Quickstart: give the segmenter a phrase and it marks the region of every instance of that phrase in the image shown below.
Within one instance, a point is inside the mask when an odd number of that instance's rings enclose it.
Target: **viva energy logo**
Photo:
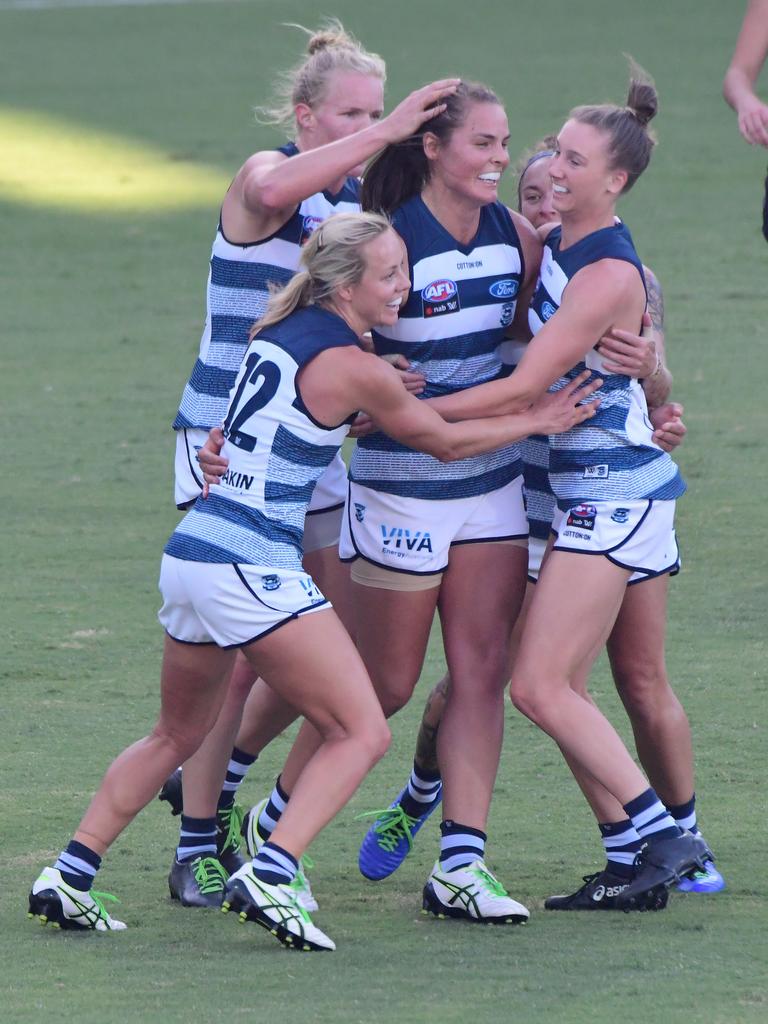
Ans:
[[[381,524],[382,541],[385,551],[389,549],[393,550],[421,552],[426,551],[432,553],[433,549],[429,531],[412,531],[408,528],[398,527],[389,527]]]

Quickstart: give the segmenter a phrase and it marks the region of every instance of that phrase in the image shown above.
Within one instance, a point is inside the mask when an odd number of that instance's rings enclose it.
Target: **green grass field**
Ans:
[[[5,638],[0,736],[2,849],[0,1018],[8,1024],[62,1018],[83,1022],[288,1020],[324,1022],[646,1022],[721,1024],[764,1021],[768,1013],[764,803],[766,618],[765,528],[766,342],[768,249],[758,229],[764,155],[744,145],[718,91],[742,11],[738,0],[613,0],[541,0],[359,4],[338,0],[324,9],[294,0],[244,2],[31,8],[0,1],[0,207],[3,227],[2,330],[3,543],[0,549]],[[443,670],[437,636],[414,704],[395,720],[393,749],[313,848],[319,919],[339,945],[334,958],[290,956],[261,930],[212,912],[185,911],[169,903],[166,881],[177,824],[156,801],[118,841],[99,878],[99,887],[118,894],[130,930],[120,935],[64,935],[26,920],[26,894],[37,872],[66,842],[110,757],[149,728],[156,711],[161,632],[156,622],[158,557],[173,526],[171,420],[197,348],[204,311],[203,288],[219,200],[234,170],[251,151],[281,142],[279,134],[253,125],[251,107],[267,98],[275,70],[292,62],[302,38],[280,22],[312,23],[332,13],[388,59],[390,103],[427,79],[458,73],[493,83],[509,105],[513,153],[561,123],[572,104],[624,98],[626,50],[655,74],[663,105],[653,166],[621,208],[641,252],[666,289],[670,360],[690,433],[678,457],[691,487],[678,512],[686,569],[673,585],[668,664],[695,731],[700,816],[729,884],[718,897],[674,897],[663,915],[559,915],[540,913],[544,896],[571,886],[601,863],[595,827],[552,742],[511,711],[490,829],[489,862],[534,914],[524,929],[482,929],[420,917],[420,891],[438,845],[431,821],[400,873],[377,887],[356,872],[357,847],[365,827],[353,815],[388,802],[404,778],[423,695]],[[255,764],[242,795],[256,800],[270,787],[291,739],[286,735]],[[593,679],[595,696],[624,730],[625,720],[602,665]]]

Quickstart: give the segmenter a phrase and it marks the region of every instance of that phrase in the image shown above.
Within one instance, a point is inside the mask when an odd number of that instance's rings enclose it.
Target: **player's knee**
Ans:
[[[390,717],[407,705],[412,695],[416,682],[410,677],[388,678],[386,684],[376,685],[376,692],[385,716]]]
[[[520,675],[513,675],[509,689],[509,696],[516,709],[536,724],[541,724],[541,707],[536,695],[536,690],[532,680]]]
[[[182,764],[194,754],[203,742],[208,730],[204,727],[196,728],[185,722],[171,723],[161,720],[157,724],[150,735],[152,740],[175,754],[173,758],[176,764]]]
[[[385,720],[383,718],[380,722],[366,730],[366,734],[364,742],[369,755],[371,766],[377,763],[387,752],[391,743],[391,732]]]
[[[615,682],[622,700],[630,716],[635,715],[646,718],[655,716],[672,701],[677,702],[671,689],[663,663],[655,663],[651,662],[628,665],[614,664],[613,669]]]

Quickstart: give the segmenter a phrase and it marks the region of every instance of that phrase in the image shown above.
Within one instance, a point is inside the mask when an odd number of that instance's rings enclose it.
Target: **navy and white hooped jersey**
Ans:
[[[434,217],[418,195],[405,202],[393,215],[393,225],[407,244],[412,288],[396,324],[372,332],[378,354],[401,353],[426,377],[426,388],[421,399],[450,394],[497,378],[503,371],[498,348],[515,313],[517,295],[525,275],[522,248],[511,215],[499,201],[482,207],[477,234],[468,246],[461,246]],[[514,444],[489,453],[445,464],[426,454],[412,450],[379,432],[358,440],[350,468],[350,479],[372,489],[419,499],[454,499],[480,495],[503,487],[521,473],[520,451]]]
[[[556,508],[556,501],[549,480],[550,449],[548,436],[530,435],[520,441],[523,466],[523,489],[526,513],[529,526],[529,536],[546,541],[549,537]]]
[[[319,225],[333,213],[360,213],[359,179],[348,177],[339,193],[319,192],[302,201],[288,220],[272,235],[258,242],[242,244],[229,242],[225,236],[220,218],[212,249],[207,287],[207,313],[198,358],[183,393],[180,406],[173,424],[175,430],[194,427],[208,429],[221,423],[227,408],[229,394],[247,347],[250,328],[263,315],[270,294],[269,285],[283,286],[297,273],[302,245]],[[277,150],[289,157],[299,152],[295,144],[290,143]]]
[[[645,396],[638,379],[606,372],[599,352],[593,347],[579,363],[551,387],[552,392],[561,389],[586,368],[592,371],[592,379],[598,375],[605,381],[595,396],[602,400],[595,416],[565,433],[549,437],[550,454],[549,480],[560,508],[566,509],[574,503],[591,500],[636,499],[673,500],[685,492],[685,483],[671,457],[652,441],[653,428],[648,418]],[[565,250],[561,250],[561,228],[556,226],[546,239],[539,278],[529,311],[529,325],[534,336],[557,311],[569,280],[582,268],[603,259],[625,260],[636,267],[644,283],[643,269],[628,230],[621,222],[589,234]]]
[[[349,430],[351,419],[331,428],[316,422],[304,405],[296,380],[297,373],[322,350],[358,344],[358,337],[339,316],[315,306],[299,309],[282,321],[264,329],[252,341],[238,374],[224,422],[225,443],[222,453],[229,461],[227,471],[206,500],[198,500],[180,523],[164,549],[166,553],[182,560],[212,563],[245,563],[301,570],[304,517],[316,483],[336,455]]]

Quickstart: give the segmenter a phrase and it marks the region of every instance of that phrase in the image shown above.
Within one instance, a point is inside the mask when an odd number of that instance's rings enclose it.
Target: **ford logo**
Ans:
[[[515,297],[518,291],[518,282],[511,279],[505,279],[494,283],[490,286],[489,291],[492,296],[499,299],[510,299]]]
[[[424,288],[422,292],[423,299],[429,302],[438,302],[445,301],[456,295],[457,291],[457,286],[455,282],[451,280],[446,279],[433,281]]]

